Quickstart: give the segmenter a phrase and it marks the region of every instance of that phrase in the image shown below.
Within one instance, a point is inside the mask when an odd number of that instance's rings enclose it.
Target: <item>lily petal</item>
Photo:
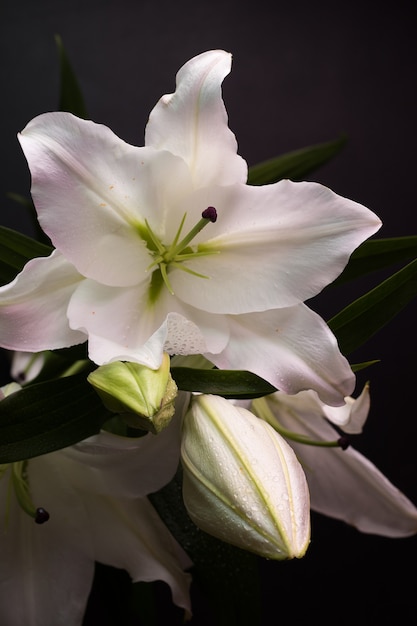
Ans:
[[[95,530],[93,541],[96,560],[104,564],[109,564],[127,571],[134,582],[143,581],[149,582],[161,580],[167,583],[171,588],[174,603],[186,610],[187,614],[191,615],[191,605],[189,591],[191,576],[182,569],[191,567],[192,562],[173,537],[161,520],[147,498],[132,500],[112,500],[97,497],[86,504]],[[115,536],[115,529],[119,530]]]
[[[315,389],[324,403],[336,406],[344,405],[344,397],[351,394],[355,384],[355,378],[348,362],[339,351],[336,339],[324,321],[306,306],[302,304],[296,306],[272,311],[234,316],[229,316],[230,328],[230,341],[221,354],[205,354],[207,358],[217,366],[224,369],[244,369],[255,373],[286,393],[293,394],[306,389]]]
[[[372,462],[350,446],[345,451],[340,448],[319,448],[291,441],[291,445],[295,451],[305,471],[310,491],[312,509],[320,513],[343,521],[355,527],[362,532],[390,537],[407,537],[417,533],[417,507],[385,477]],[[288,429],[307,436],[314,440],[331,441],[338,436],[333,427],[317,412],[311,412],[303,417],[292,401],[292,398],[278,393],[268,398],[268,403],[281,425]],[[305,406],[305,394],[300,394],[300,404]]]
[[[0,310],[1,314],[0,343],[2,347],[12,350],[38,352],[47,349],[63,348],[84,342],[87,338],[83,332],[70,329],[68,325],[67,310],[70,299],[74,291],[84,278],[76,270],[57,250],[48,257],[37,258],[30,260],[12,282],[0,288]]]
[[[61,482],[57,467],[50,458],[46,464],[30,460],[33,494],[34,500],[47,509],[50,504],[65,501],[65,506],[53,506],[53,517],[44,525],[35,524],[33,519],[23,512],[14,497],[7,498],[8,482],[6,475],[0,482],[1,511],[7,511],[8,515],[0,519],[0,623],[9,626],[44,626],[49,623],[58,626],[81,626],[94,575],[94,557],[86,512],[79,499],[68,484]],[[50,481],[50,472],[54,473],[55,481]]]
[[[149,278],[144,271],[153,259],[140,235],[139,225],[145,227],[144,219],[152,217],[152,223],[164,223],[166,213],[190,185],[190,176],[183,161],[166,152],[132,146],[119,139],[107,126],[80,119],[64,111],[40,115],[32,120],[20,134],[19,139],[31,170],[32,182],[31,190],[40,223],[55,245],[77,268],[80,273],[108,285],[132,285]],[[117,250],[117,254],[110,254],[111,250]]]
[[[332,407],[321,403],[324,416],[330,421],[341,428],[345,433],[354,434],[358,434],[362,432],[365,423],[367,419],[370,408],[370,403],[369,384],[366,384],[358,398],[354,399],[350,397],[345,398],[346,403],[344,407]]]
[[[182,416],[188,406],[189,393],[180,392],[175,403],[176,413],[169,425],[156,435],[150,433],[139,438],[129,438],[118,436],[104,431],[77,444],[60,451],[61,467],[64,467],[65,459],[68,459],[68,479],[83,491],[105,496],[122,497],[142,497],[161,488],[170,481],[178,467],[180,450],[180,432]],[[88,471],[81,471],[82,466],[87,466]]]
[[[185,271],[171,270],[170,279],[175,294],[185,302],[210,312],[236,314],[292,306],[313,297],[338,276],[346,265],[353,250],[380,228],[381,222],[375,214],[356,202],[343,198],[318,183],[283,180],[278,183],[261,187],[238,185],[200,190],[189,198],[184,206],[186,211],[190,211],[196,206],[215,206],[218,220],[205,228],[193,241],[200,245],[198,250],[209,254],[193,258],[186,264],[190,269],[209,278],[209,280],[199,279]]]
[[[68,309],[68,315],[71,327],[87,332],[89,339],[89,357],[98,364],[119,360],[129,360],[138,362],[153,368],[160,367],[163,351],[173,354],[198,354],[208,350],[221,351],[228,341],[228,320],[219,316],[214,316],[181,303],[164,288],[158,300],[157,308],[148,303],[148,295],[143,285],[129,288],[119,288],[103,286],[87,279],[75,292]]]
[[[203,187],[210,184],[228,185],[238,182],[246,183],[247,167],[245,162],[237,153],[237,143],[234,135],[229,129],[227,123],[227,115],[221,95],[221,83],[231,68],[231,54],[221,50],[212,50],[196,56],[186,63],[177,73],[175,93],[162,96],[150,115],[145,134],[145,144],[160,150],[167,150],[184,159],[191,171],[195,187]]]

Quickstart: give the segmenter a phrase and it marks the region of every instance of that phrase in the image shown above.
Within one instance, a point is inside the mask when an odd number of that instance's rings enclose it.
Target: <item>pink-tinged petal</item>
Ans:
[[[117,497],[141,497],[157,491],[172,479],[177,469],[179,460],[181,419],[188,405],[189,397],[188,393],[180,393],[176,401],[176,413],[170,424],[156,435],[150,433],[142,437],[134,438],[121,437],[104,431],[60,452],[62,465],[64,456],[70,464],[71,484],[77,487],[85,493]]]
[[[60,479],[58,468],[51,460],[44,462],[45,456],[29,462],[31,492],[36,506],[43,506],[52,515],[46,524],[39,525],[21,509],[17,503],[12,489],[10,500],[7,493],[9,483],[7,473],[0,481],[1,520],[0,529],[0,623],[5,626],[43,626],[50,624],[56,626],[81,626],[94,575],[94,556],[90,534],[90,523],[84,507],[70,486]]]
[[[344,398],[352,392],[355,384],[355,378],[347,360],[342,356],[338,348],[336,338],[322,319],[303,304],[293,307],[266,312],[234,316],[229,316],[230,328],[230,341],[221,354],[205,354],[207,358],[220,368],[242,369],[254,372],[282,391],[291,394],[307,389],[314,389],[324,403],[336,406],[344,405]]]
[[[146,129],[145,142],[147,146],[170,151],[184,159],[191,171],[195,187],[203,187],[210,184],[228,185],[238,182],[246,183],[247,167],[245,162],[237,153],[237,145],[235,137],[228,127],[228,120],[221,93],[221,85],[231,68],[231,54],[221,50],[213,50],[196,56],[186,63],[177,73],[175,93],[162,96],[151,113]]]
[[[412,502],[389,481],[375,466],[372,462],[351,447],[344,450],[340,448],[320,448],[291,441],[291,444],[304,468],[309,486],[312,510],[343,521],[354,526],[362,532],[391,537],[406,537],[417,533],[417,509]],[[331,441],[338,437],[337,433],[318,412],[302,413],[290,398],[286,398],[281,394],[275,394],[267,400],[281,425],[288,429],[307,436],[314,440]],[[305,398],[300,400],[301,406],[305,406]]]
[[[132,146],[119,139],[108,127],[80,119],[68,113],[58,112],[44,114],[31,121],[19,136],[32,176],[32,193],[40,224],[58,249],[76,266],[80,273],[105,284],[119,286],[139,284],[145,277],[145,271],[152,259],[139,230],[145,228],[145,219],[150,217],[153,228],[157,224],[164,224],[166,213],[172,209],[192,183],[184,161],[168,153]],[[176,229],[182,216],[182,211],[177,220]],[[160,235],[160,226],[154,229]]]
[[[148,303],[148,292],[141,286],[122,289],[100,285],[92,281],[86,280],[73,295],[68,311],[71,327],[81,330],[89,336],[89,356],[97,364],[118,360],[136,361],[152,368],[159,368],[164,350],[170,354],[197,354],[210,350],[221,351],[228,341],[228,320],[220,316],[214,316],[183,304],[169,293],[164,286],[154,306]]]
[[[67,315],[68,304],[74,291],[84,278],[73,267],[59,252],[55,251],[49,256],[32,259],[11,283],[0,288],[0,346],[12,350],[35,352],[71,346],[85,341],[87,337],[84,333],[69,327]]]
[[[352,252],[365,240],[380,228],[381,222],[375,214],[359,204],[338,195],[320,184],[306,182],[298,183],[285,180],[276,184],[259,187],[236,185],[223,188],[215,187],[198,191],[188,199],[184,206],[187,211],[196,206],[215,206],[217,213],[217,222],[207,225],[193,241],[202,252],[213,253],[193,258],[186,262],[187,267],[207,277],[203,280],[181,270],[173,270],[170,274],[171,283],[177,296],[189,304],[211,312],[237,314],[291,306],[314,296],[339,275],[346,265]]]
[[[133,582],[143,581],[148,582],[159,580],[164,581],[170,586],[174,603],[185,609],[189,617],[192,612],[189,591],[192,577],[183,570],[192,566],[192,562],[165,526],[152,506],[146,498],[131,500],[121,498],[112,500],[104,497],[96,497],[86,502],[94,532],[93,544],[96,561],[126,570],[130,575]]]

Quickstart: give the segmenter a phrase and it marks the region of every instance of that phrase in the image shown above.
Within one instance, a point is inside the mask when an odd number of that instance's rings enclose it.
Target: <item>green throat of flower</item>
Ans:
[[[10,508],[10,500],[14,491],[16,499],[18,503],[25,513],[32,517],[37,524],[42,524],[49,520],[49,514],[43,507],[35,507],[30,492],[27,467],[29,461],[20,461],[12,463],[0,465],[0,479],[5,478],[6,473],[9,472],[9,486],[7,495],[6,518],[6,524]]]
[[[215,208],[210,206],[202,212],[202,217],[192,229],[181,240],[180,238],[186,217],[186,212],[184,215],[174,238],[170,245],[166,245],[162,243],[153,231],[147,220],[145,220],[146,228],[141,229],[140,233],[153,257],[152,263],[148,266],[147,271],[152,271],[152,274],[149,291],[149,303],[155,302],[164,284],[169,292],[174,296],[174,291],[169,279],[169,271],[172,269],[179,269],[200,278],[206,279],[210,277],[194,271],[185,264],[193,258],[219,253],[217,250],[209,250],[193,249],[190,244],[196,235],[209,223],[214,223],[217,219],[217,212]]]

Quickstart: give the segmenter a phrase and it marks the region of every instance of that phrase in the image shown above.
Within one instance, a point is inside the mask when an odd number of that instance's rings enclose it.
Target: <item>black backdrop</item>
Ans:
[[[28,194],[30,177],[15,134],[36,114],[56,109],[59,79],[54,34],[60,34],[81,83],[91,118],[110,126],[123,140],[142,146],[144,129],[149,112],[161,94],[173,91],[175,73],[187,59],[207,49],[224,48],[234,54],[233,71],[223,85],[231,129],[237,134],[240,154],[251,164],[290,150],[333,139],[346,132],[349,141],[343,152],[311,177],[339,193],[364,204],[380,215],[384,225],[378,236],[397,236],[417,233],[415,193],[416,97],[415,20],[412,2],[399,2],[385,8],[379,3],[290,2],[195,1],[85,0],[68,2],[56,0],[3,0],[0,10],[1,82],[0,223],[32,235],[32,228],[23,209],[5,196],[9,191]],[[415,624],[413,570],[417,549],[417,539],[394,540],[363,535],[342,523],[313,514],[312,546],[303,560],[286,564],[263,563],[265,605],[273,615],[264,624],[277,624],[290,614],[297,624],[308,624],[314,619],[321,624],[377,624],[383,620],[399,624]],[[415,325],[415,302],[352,357],[352,361],[380,358],[381,363],[357,378],[371,380],[372,407],[367,426],[357,445],[417,506],[416,423],[417,417],[414,403],[416,338]],[[367,283],[317,302],[317,310],[326,317],[338,311],[349,297],[360,295]],[[95,624],[96,598],[105,598],[101,587],[107,580],[101,569],[86,623]],[[119,624],[110,611],[117,608],[109,602],[99,624]],[[193,621],[197,625],[208,623],[200,610]]]

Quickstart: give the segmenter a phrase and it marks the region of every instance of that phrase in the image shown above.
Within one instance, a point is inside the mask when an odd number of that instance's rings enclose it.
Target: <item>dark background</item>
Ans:
[[[417,234],[416,203],[416,24],[414,2],[400,2],[383,7],[381,3],[290,2],[194,1],[102,1],[3,0],[0,9],[1,109],[0,190],[1,224],[32,234],[32,227],[23,208],[6,197],[8,191],[29,194],[29,174],[15,134],[34,116],[58,107],[59,72],[54,35],[60,34],[80,82],[91,118],[107,125],[127,142],[143,146],[143,134],[148,114],[161,95],[175,90],[175,73],[187,59],[211,48],[224,48],[234,54],[233,72],[225,81],[223,90],[231,129],[236,133],[240,153],[250,165],[284,152],[348,135],[348,144],[341,154],[310,177],[371,208],[385,223],[378,237]],[[313,514],[312,544],[304,560],[283,564],[262,562],[264,585],[265,624],[277,624],[290,615],[296,624],[309,624],[314,620],[321,624],[415,624],[413,569],[417,552],[417,538],[395,540],[363,535],[342,523]],[[415,327],[416,301],[349,359],[354,362],[379,358],[382,362],[358,376],[358,388],[368,377],[371,381],[372,409],[365,431],[356,444],[417,506],[415,375],[416,333]],[[379,276],[317,301],[316,309],[327,318],[374,283]],[[86,622],[93,625],[98,598],[107,603],[99,624],[120,624],[111,612],[117,611],[101,588],[109,584],[101,569]],[[197,612],[192,624],[205,625],[204,611]]]

